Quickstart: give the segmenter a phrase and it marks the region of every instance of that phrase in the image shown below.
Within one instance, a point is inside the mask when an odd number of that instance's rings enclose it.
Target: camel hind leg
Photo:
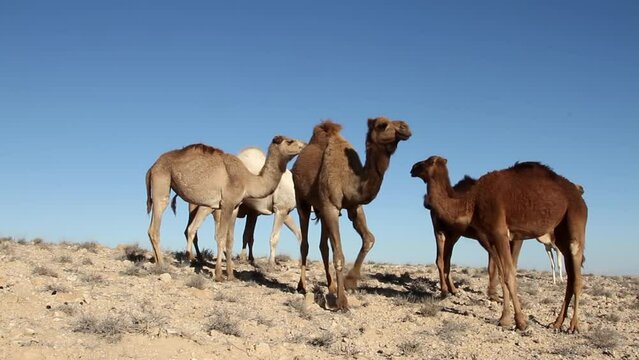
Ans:
[[[361,276],[361,268],[364,260],[367,254],[372,248],[375,242],[375,238],[369,230],[367,226],[366,219],[362,205],[356,207],[358,208],[348,210],[348,216],[352,223],[354,228],[360,236],[362,240],[362,246],[359,252],[354,265],[346,277],[345,282],[345,288],[350,289],[354,289],[357,287],[357,283]]]
[[[254,237],[254,233],[256,225],[258,215],[252,211],[248,211],[246,215],[246,221],[243,233],[243,238],[242,249],[240,255],[240,259],[244,261],[247,259],[247,252],[246,250],[248,245],[248,258],[250,262],[254,262],[253,251]]]
[[[276,210],[274,215],[274,219],[269,241],[270,247],[269,264],[275,264],[275,258],[276,248],[279,241],[281,230],[283,224],[285,219],[289,215],[285,212],[280,210]]]
[[[335,283],[332,278],[330,270],[329,261],[329,247],[328,242],[329,238],[328,235],[328,231],[323,221],[321,221],[321,229],[319,249],[321,254],[327,282],[327,286],[329,290],[329,293],[333,294],[337,292],[337,287]]]
[[[573,308],[573,315],[567,332],[575,333],[579,331],[579,320],[578,316],[579,308],[579,301],[582,289],[582,279],[581,268],[584,258],[585,236],[585,217],[583,217],[583,221],[579,218],[575,220],[569,217],[555,229],[556,240],[556,244],[563,254],[564,258],[567,278],[565,295],[561,310],[552,326],[557,330],[561,329],[563,323],[566,317],[571,299],[574,297]]]
[[[214,211],[213,209],[205,206],[197,206],[190,212],[189,219],[189,223],[185,232],[187,238],[186,255],[189,260],[193,260],[193,256],[191,252],[193,243],[197,244],[196,245],[197,253],[198,258],[201,259],[201,255],[199,251],[199,247],[196,240],[197,236],[197,232],[201,225],[208,215]],[[189,207],[191,210],[191,203]]]
[[[296,290],[301,293],[306,293],[307,289],[306,273],[307,265],[307,259],[309,247],[308,240],[308,234],[311,206],[305,203],[298,202],[297,207],[298,217],[299,215],[301,237],[300,248],[300,279]]]
[[[511,252],[509,237],[505,234],[493,234],[494,247],[497,253],[498,264],[502,277],[504,294],[504,298],[502,316],[500,320],[500,325],[507,326],[510,324],[510,319],[504,319],[509,313],[509,306],[508,299],[512,302],[515,314],[515,321],[517,329],[524,330],[527,328],[527,323],[526,316],[523,314],[518,296],[516,278],[516,270]]]
[[[166,178],[161,177],[162,174],[150,173],[150,176],[148,186],[150,186],[150,191],[152,207],[152,212],[150,224],[148,230],[148,234],[154,253],[156,264],[160,268],[163,264],[163,259],[160,247],[160,230],[162,217],[165,210],[169,203],[170,183],[170,177]]]

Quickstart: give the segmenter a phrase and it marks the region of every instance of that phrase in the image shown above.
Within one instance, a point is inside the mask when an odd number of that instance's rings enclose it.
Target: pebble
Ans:
[[[271,350],[269,345],[265,343],[260,343],[255,345],[255,353],[256,357],[263,358],[267,358],[270,356]]]
[[[159,276],[159,280],[163,282],[168,282],[172,280],[172,278],[170,274],[168,273],[164,273]]]

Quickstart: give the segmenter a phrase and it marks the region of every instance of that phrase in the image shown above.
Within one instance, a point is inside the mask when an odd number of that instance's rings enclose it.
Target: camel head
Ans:
[[[276,147],[279,152],[284,156],[289,159],[291,159],[295,156],[299,154],[306,145],[304,142],[279,135],[273,138],[271,145],[271,147]]]
[[[445,158],[438,156],[432,156],[427,159],[423,161],[418,162],[414,164],[411,170],[411,176],[421,178],[427,184],[436,174],[441,173],[447,173],[446,165],[447,161]]]
[[[399,141],[408,140],[412,134],[408,125],[406,122],[398,120],[391,120],[385,117],[369,118],[368,121],[368,130],[366,142],[370,145],[375,144],[386,147],[387,150],[391,155],[395,150]]]

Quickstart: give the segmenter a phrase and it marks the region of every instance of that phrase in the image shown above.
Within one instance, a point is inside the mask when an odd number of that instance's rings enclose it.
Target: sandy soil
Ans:
[[[294,292],[299,275],[297,260],[281,255],[276,266],[267,266],[265,259],[258,259],[256,266],[240,262],[236,275],[239,280],[216,283],[211,278],[212,264],[197,266],[175,260],[180,254],[171,254],[171,265],[164,271],[157,271],[147,252],[134,246],[106,248],[93,243],[63,244],[2,239],[0,245],[0,359],[296,359],[341,358],[376,359],[486,359],[639,358],[639,277],[586,275],[581,311],[582,332],[574,335],[554,332],[545,326],[554,319],[562,300],[565,284],[553,285],[549,272],[519,271],[518,280],[524,311],[529,317],[529,327],[525,332],[496,326],[501,306],[486,298],[487,275],[484,269],[454,268],[453,276],[461,291],[458,295],[439,300],[436,268],[432,266],[366,263],[360,289],[348,295],[352,311],[345,313],[328,310],[333,299],[328,296],[321,263],[313,262],[308,276],[315,292],[305,296]]]

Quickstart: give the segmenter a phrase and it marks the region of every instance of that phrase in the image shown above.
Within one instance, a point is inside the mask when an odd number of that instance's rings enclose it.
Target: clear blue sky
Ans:
[[[366,208],[369,224],[378,240],[368,259],[379,261],[433,263],[435,247],[429,216],[421,204],[426,185],[408,175],[412,164],[435,153],[447,157],[453,183],[465,174],[476,176],[525,160],[540,160],[585,188],[589,214],[585,271],[610,274],[639,274],[639,243],[633,223],[638,220],[639,131],[639,1],[415,1],[312,2],[308,1],[165,2],[161,1],[41,1],[0,1],[0,189],[0,235],[62,241],[96,241],[109,245],[138,242],[148,248],[144,174],[160,153],[201,141],[234,153],[251,144],[264,148],[276,133],[308,140],[313,126],[327,117],[344,124],[343,134],[363,154],[367,117],[383,115],[410,122],[414,136],[398,147],[378,197]],[[177,217],[166,211],[162,229],[163,249],[183,249],[186,206],[180,202]],[[487,256],[474,240],[461,240],[452,259],[458,265],[485,266]],[[524,244],[521,267],[549,269],[543,248],[533,240]],[[361,242],[344,217],[342,233],[348,260],[353,261]],[[273,219],[267,217],[258,222],[257,254],[267,255],[267,236]],[[278,249],[295,257],[299,254],[295,238],[285,229]],[[199,232],[206,247],[213,247],[211,219]],[[318,226],[311,226],[311,257],[318,258]],[[239,220],[235,248],[239,250],[243,220]]]

